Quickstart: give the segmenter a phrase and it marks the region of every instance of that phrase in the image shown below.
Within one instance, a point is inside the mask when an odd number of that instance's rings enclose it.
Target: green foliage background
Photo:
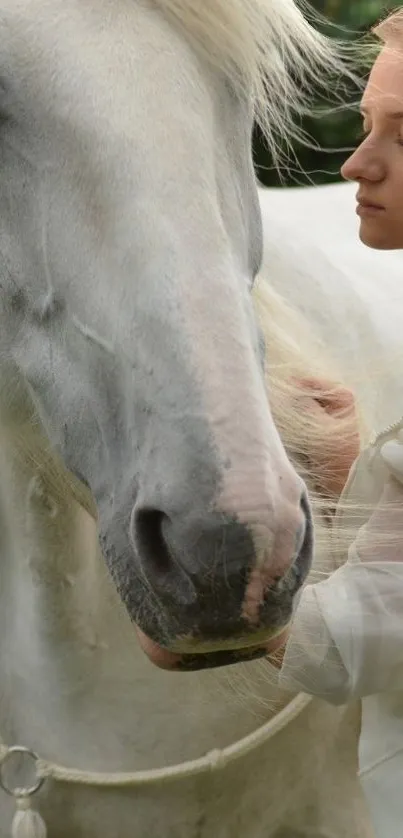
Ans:
[[[361,129],[361,120],[353,103],[357,102],[357,90],[351,90],[349,97],[349,106],[344,109],[335,108],[323,117],[317,119],[307,118],[302,127],[312,139],[312,148],[295,144],[293,150],[297,163],[291,163],[289,170],[282,173],[281,180],[278,173],[274,168],[269,154],[257,132],[254,143],[255,159],[259,180],[267,186],[281,185],[305,185],[309,183],[328,183],[340,180],[339,169],[349,150],[356,146]],[[346,39],[361,38],[382,17],[389,11],[401,4],[376,0],[311,0],[311,5],[332,24],[328,27],[324,25],[327,34]],[[318,94],[317,99],[318,107],[322,104]]]

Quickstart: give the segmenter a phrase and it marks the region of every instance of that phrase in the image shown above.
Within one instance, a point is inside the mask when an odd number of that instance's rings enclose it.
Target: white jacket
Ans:
[[[362,698],[362,724],[359,751],[360,776],[371,814],[377,838],[402,838],[403,831],[403,420],[382,434],[361,454],[352,469],[343,497],[377,507],[386,487],[394,503],[389,504],[395,531],[397,521],[402,531],[402,537],[382,555],[377,556],[375,545],[370,562],[360,557],[360,536],[365,536],[367,546],[377,542],[372,537],[371,522],[376,536],[376,518],[354,522],[359,530],[358,537],[349,550],[347,562],[323,582],[306,587],[302,593],[296,612],[280,675],[280,683],[283,688],[303,691],[334,703],[344,703],[354,698]]]

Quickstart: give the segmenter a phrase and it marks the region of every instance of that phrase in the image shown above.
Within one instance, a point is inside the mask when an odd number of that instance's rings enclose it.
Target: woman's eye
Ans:
[[[361,143],[370,133],[370,132],[369,128],[363,127],[358,131],[357,136],[357,141]]]

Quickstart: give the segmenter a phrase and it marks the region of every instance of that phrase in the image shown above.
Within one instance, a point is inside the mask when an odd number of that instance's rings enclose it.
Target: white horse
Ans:
[[[270,717],[290,700],[270,685],[264,661],[211,672],[208,667],[261,655],[270,639],[285,625],[312,558],[310,511],[303,483],[286,454],[267,402],[261,371],[261,345],[249,293],[260,263],[261,243],[258,200],[250,149],[253,117],[266,112],[284,135],[287,107],[298,100],[286,67],[307,78],[332,61],[330,48],[304,21],[290,0],[112,0],[0,0],[0,291],[0,496],[1,534],[0,683],[1,783],[14,793],[0,797],[0,831],[5,836],[18,803],[13,836],[42,836],[43,824],[30,808],[29,786],[52,838],[128,838],[162,834],[168,838],[330,836],[352,838],[366,834],[365,812],[355,778],[356,723],[347,724],[345,711],[298,699],[271,725]],[[287,317],[275,296],[269,296],[264,326],[270,364],[291,352],[278,378],[294,371],[305,374],[312,352],[300,357],[287,344],[287,322],[276,329],[276,315]],[[207,668],[204,672],[168,674],[154,667],[140,648],[138,639],[151,660],[166,667]],[[12,746],[32,749],[40,758],[21,752],[14,778]],[[30,759],[38,782],[24,777]]]

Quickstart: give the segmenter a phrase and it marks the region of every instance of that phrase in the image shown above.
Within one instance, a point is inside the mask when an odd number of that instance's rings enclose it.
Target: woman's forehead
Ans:
[[[388,44],[384,46],[373,66],[362,100],[361,109],[363,113],[369,113],[375,110],[379,111],[387,117],[393,119],[402,118],[403,108],[403,44],[401,49]]]

